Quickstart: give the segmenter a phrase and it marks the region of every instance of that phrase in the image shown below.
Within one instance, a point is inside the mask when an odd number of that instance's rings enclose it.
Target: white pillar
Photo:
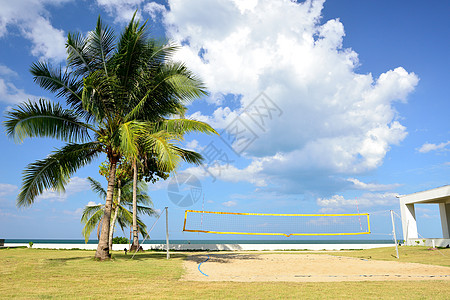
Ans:
[[[415,215],[415,211],[414,204],[404,204],[403,201],[400,201],[401,215],[402,219],[403,237],[405,240],[405,243],[408,244],[408,241],[405,239],[417,238],[418,238],[417,224]]]
[[[443,203],[439,203],[439,208],[440,212],[441,222],[443,237],[445,239],[450,239],[450,204]]]

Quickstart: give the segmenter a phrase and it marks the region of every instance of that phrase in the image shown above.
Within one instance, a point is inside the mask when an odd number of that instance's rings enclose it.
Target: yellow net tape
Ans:
[[[190,232],[196,232],[222,234],[259,235],[286,236],[286,237],[295,236],[344,235],[353,235],[370,234],[370,229],[369,214],[365,213],[353,214],[278,214],[256,213],[240,213],[186,210],[184,220],[183,231]]]

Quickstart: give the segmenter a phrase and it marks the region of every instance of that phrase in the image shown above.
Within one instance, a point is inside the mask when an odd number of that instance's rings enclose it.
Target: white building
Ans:
[[[403,235],[406,245],[418,245],[416,244],[431,246],[433,239],[436,246],[440,247],[444,247],[450,244],[450,184],[442,187],[406,195],[399,196],[402,221]],[[428,237],[419,238],[414,204],[439,204],[440,216],[442,228],[442,238]]]

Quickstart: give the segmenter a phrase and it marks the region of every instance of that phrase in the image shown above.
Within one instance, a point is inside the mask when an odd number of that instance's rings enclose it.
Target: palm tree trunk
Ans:
[[[110,169],[108,179],[108,184],[106,198],[105,208],[104,215],[102,220],[102,224],[101,233],[97,249],[95,254],[95,258],[102,260],[111,259],[111,256],[109,251],[110,249],[108,241],[110,228],[111,215],[112,203],[114,188],[116,168],[117,161],[113,159],[110,162]]]
[[[117,217],[118,212],[121,199],[121,182],[122,181],[118,180],[117,202],[116,206],[114,210],[114,215],[111,221],[110,227],[109,238],[109,246],[112,251],[112,243],[114,231],[115,224]]]
[[[137,174],[137,167],[136,160],[134,157],[133,162],[133,204],[132,202],[133,208],[133,243],[131,247],[132,251],[138,249],[139,245],[138,235],[137,226]]]

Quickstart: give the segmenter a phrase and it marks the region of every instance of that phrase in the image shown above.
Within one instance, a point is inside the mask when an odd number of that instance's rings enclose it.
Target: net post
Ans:
[[[166,213],[166,254],[167,252],[166,257],[166,259],[169,259],[170,258],[169,249],[169,239],[168,222],[168,207],[165,207]]]
[[[390,210],[391,216],[392,225],[393,229],[393,234],[396,250],[396,256],[398,260],[399,258],[398,246],[396,236],[395,225],[393,213],[393,210]]]

